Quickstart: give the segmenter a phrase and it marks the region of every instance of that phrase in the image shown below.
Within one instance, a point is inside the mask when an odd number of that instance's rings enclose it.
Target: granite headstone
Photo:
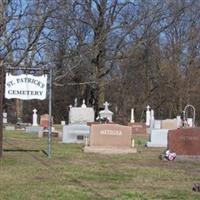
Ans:
[[[121,154],[122,153],[133,153],[137,152],[133,145],[132,132],[132,128],[128,126],[125,126],[117,124],[92,124],[91,127],[90,131],[89,146],[85,146],[84,151],[86,152],[105,153],[109,153],[113,154],[117,153]]]
[[[174,152],[179,156],[183,158],[198,157],[200,157],[200,128],[179,128],[181,129],[174,130],[170,130],[168,136],[168,148],[169,150]]]

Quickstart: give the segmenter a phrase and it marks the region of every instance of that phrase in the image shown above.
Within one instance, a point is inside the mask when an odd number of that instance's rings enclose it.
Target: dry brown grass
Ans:
[[[55,200],[59,199],[80,200],[101,200],[105,199],[122,200],[134,199],[139,200],[164,199],[182,199],[189,200],[200,199],[200,193],[191,191],[193,183],[200,183],[200,162],[183,161],[177,162],[172,162],[162,161],[158,159],[159,154],[164,150],[161,148],[145,148],[143,144],[146,138],[137,135],[136,142],[139,153],[128,155],[110,155],[88,154],[83,153],[82,149],[83,145],[73,144],[62,144],[56,139],[53,140],[52,158],[48,159],[40,150],[47,149],[47,138],[38,139],[36,135],[32,135],[19,132],[8,132],[4,134],[4,149],[16,149],[39,150],[39,152],[29,151],[25,152],[21,151],[6,151],[0,162],[1,171],[0,176],[0,199],[5,200],[7,199],[12,200],[37,200],[50,199]]]

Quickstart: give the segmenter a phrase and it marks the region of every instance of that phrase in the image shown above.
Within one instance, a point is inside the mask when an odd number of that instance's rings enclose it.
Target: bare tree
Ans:
[[[11,66],[14,67],[22,66],[25,67],[33,67],[38,65],[38,63],[44,62],[45,57],[43,51],[45,46],[43,41],[45,36],[48,32],[47,25],[48,19],[55,8],[52,8],[50,3],[47,1],[36,0],[32,1],[12,0],[6,0],[0,2],[0,22],[1,26],[0,37],[0,51],[1,67]],[[22,103],[20,100],[16,100],[16,112],[17,118],[22,117]]]

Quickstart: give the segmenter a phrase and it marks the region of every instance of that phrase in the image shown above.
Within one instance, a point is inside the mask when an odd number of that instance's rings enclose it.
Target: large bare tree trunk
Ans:
[[[99,79],[98,84],[97,88],[98,86],[97,92],[98,90],[98,109],[102,109],[103,107],[103,105],[105,101],[105,87],[104,80],[103,79]]]

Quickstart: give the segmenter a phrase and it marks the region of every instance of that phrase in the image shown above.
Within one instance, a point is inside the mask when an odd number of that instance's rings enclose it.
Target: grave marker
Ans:
[[[178,157],[183,158],[200,158],[200,128],[179,128],[181,129],[174,130],[170,130],[168,136],[168,149],[176,153]]]
[[[147,134],[146,126],[145,123],[142,123],[137,122],[133,123],[130,123],[127,125],[132,127],[132,132],[133,136],[135,134]]]
[[[48,114],[44,114],[40,116],[40,126],[41,126],[45,129],[47,129],[49,124],[49,115]],[[51,118],[52,122],[51,124],[53,124],[53,117]]]
[[[38,126],[37,117],[37,110],[35,109],[33,109],[33,122],[32,126]]]
[[[92,107],[86,107],[85,100],[83,100],[83,103],[81,107],[74,107],[70,106],[69,117],[69,123],[68,125],[64,125],[63,128],[62,142],[65,143],[84,143],[85,136],[86,137],[88,137],[90,127],[88,126],[87,125],[88,122],[94,122],[95,115],[94,110]]]
[[[3,124],[7,124],[8,123],[7,118],[7,113],[5,112],[3,112]]]
[[[109,105],[111,105],[107,102],[106,101],[103,105],[105,106],[104,110],[100,111],[99,113],[100,119],[106,119],[110,122],[112,122],[112,118],[113,112],[111,112],[108,108]]]
[[[136,149],[131,146],[135,143],[133,142],[132,141],[132,128],[128,126],[126,126],[115,124],[92,124],[91,127],[90,131],[89,146],[85,146],[84,151],[86,152],[107,153],[115,154],[115,153],[119,154],[128,153],[136,153]]]

